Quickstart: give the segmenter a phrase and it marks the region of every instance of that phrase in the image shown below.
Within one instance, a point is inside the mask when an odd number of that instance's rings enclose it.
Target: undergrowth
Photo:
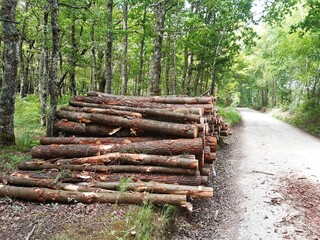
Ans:
[[[223,121],[231,126],[233,125],[241,122],[241,116],[239,112],[233,107],[224,107],[226,108],[219,107],[218,110],[218,115],[222,116],[223,117]]]
[[[176,207],[171,205],[166,205],[161,208],[155,206],[148,202],[140,206],[134,205],[130,205],[125,213],[126,214],[119,214],[120,209],[118,205],[114,205],[115,210],[112,213],[96,220],[104,226],[100,231],[92,232],[85,228],[80,230],[78,226],[70,225],[66,226],[65,231],[59,233],[52,238],[54,240],[66,240],[77,239],[82,240],[86,239],[97,240],[103,239],[114,240],[126,240],[133,239],[131,240],[167,239],[170,234],[170,223],[176,212]]]

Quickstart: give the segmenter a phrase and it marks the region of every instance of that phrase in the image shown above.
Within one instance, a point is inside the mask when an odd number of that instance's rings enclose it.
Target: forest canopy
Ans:
[[[320,102],[319,84],[320,72],[320,2],[315,0],[266,1],[228,0],[192,0],[188,1],[174,0],[106,0],[88,0],[84,1],[68,0],[13,0],[0,2],[3,9],[6,5],[15,10],[12,20],[1,17],[0,50],[0,87],[1,97],[7,90],[5,72],[5,61],[7,45],[5,27],[9,23],[18,30],[17,50],[17,75],[15,81],[15,91],[19,97],[24,98],[30,94],[39,94],[42,108],[41,121],[43,125],[53,122],[58,96],[83,94],[90,90],[116,94],[133,95],[178,95],[197,96],[205,94],[217,94],[221,104],[272,107],[283,107],[291,110],[311,108],[318,109]],[[257,21],[252,10],[254,4],[265,8],[262,18]]]

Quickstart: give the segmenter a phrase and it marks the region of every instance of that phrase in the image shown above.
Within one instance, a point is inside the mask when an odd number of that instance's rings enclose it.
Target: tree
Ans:
[[[106,25],[107,29],[106,44],[105,63],[105,93],[111,93],[112,91],[112,55],[113,35],[113,20],[112,16],[113,10],[113,0],[108,0],[107,3],[107,21]]]
[[[155,20],[155,27],[154,50],[152,58],[152,59],[151,82],[149,86],[149,95],[161,95],[161,90],[160,86],[161,82],[161,58],[163,39],[164,29],[166,10],[166,0],[160,0],[162,1],[158,1],[154,4]]]
[[[51,19],[52,41],[52,47],[51,62],[49,76],[49,86],[50,106],[48,120],[47,132],[47,136],[52,136],[54,135],[54,131],[53,126],[56,118],[55,116],[57,108],[58,100],[58,86],[57,81],[58,71],[59,49],[59,39],[58,16],[58,0],[49,0],[51,9]]]
[[[18,33],[16,26],[16,17],[15,19],[17,0],[8,0],[6,1],[2,1],[1,13],[2,29],[2,36],[4,44],[4,60],[3,81],[3,85],[0,100],[0,145],[15,145],[14,124],[14,112],[16,84],[17,77],[18,61],[18,42],[19,38]]]

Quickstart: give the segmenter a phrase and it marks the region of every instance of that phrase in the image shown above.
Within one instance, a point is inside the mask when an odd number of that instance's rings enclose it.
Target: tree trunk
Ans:
[[[184,61],[182,77],[181,82],[180,91],[180,95],[184,95],[185,89],[185,85],[187,73],[188,65],[188,59],[189,55],[188,50],[187,43],[185,43],[184,54]]]
[[[198,169],[198,160],[196,160],[194,155],[163,156],[159,155],[138,154],[128,153],[110,153],[98,156],[81,158],[64,159],[60,159],[55,162],[61,164],[92,164],[90,165],[99,164],[99,165],[106,164],[121,164],[142,165],[161,166],[179,168],[194,169]]]
[[[4,43],[4,47],[3,74],[3,79],[2,92],[0,96],[0,145],[15,145],[14,124],[15,95],[16,91],[17,72],[18,64],[18,42],[19,38],[18,33],[16,26],[16,18],[15,20],[17,0],[7,0],[2,2],[1,12],[2,26],[2,39]]]
[[[72,96],[76,96],[76,83],[75,74],[77,59],[77,50],[76,35],[75,37],[76,31],[76,20],[75,16],[73,16],[71,28],[71,44],[70,63],[69,68],[70,86],[70,91]]]
[[[103,173],[154,173],[167,174],[188,175],[195,175],[199,172],[195,169],[173,168],[172,167],[156,166],[120,165],[73,165],[71,164],[61,165],[39,162],[26,162],[18,165],[18,170],[31,170],[33,171],[55,169],[63,170],[80,171],[98,172]]]
[[[53,190],[45,188],[31,188],[23,187],[7,186],[0,183],[0,197],[8,197],[21,199],[26,200],[33,200],[41,202],[51,202],[72,203],[76,202],[87,203],[92,203],[96,202],[105,203],[117,203],[142,204],[148,201],[158,204],[169,204],[182,206],[186,206],[186,196],[184,195],[153,194],[139,193],[128,193],[124,192],[114,193],[104,193],[84,192],[80,192],[57,190]]]
[[[112,55],[113,35],[113,20],[112,16],[113,10],[113,0],[108,0],[107,3],[107,21],[106,25],[107,29],[106,43],[105,64],[105,92],[107,93],[111,93],[112,91]]]
[[[81,182],[81,185],[77,184],[64,183],[60,182],[56,182],[54,178],[50,179],[33,178],[26,174],[20,174],[20,176],[16,176],[0,175],[0,182],[4,182],[9,183],[13,185],[27,187],[43,187],[55,189],[60,190],[64,190],[84,192],[92,192],[115,193],[120,190],[122,191],[146,192],[167,194],[184,195],[195,198],[208,198],[213,197],[213,190],[211,187],[195,186],[186,186],[182,185],[168,184],[153,182],[130,182],[123,184],[116,182],[100,182],[96,181],[86,182]]]
[[[211,187],[195,186],[185,186],[181,185],[167,184],[152,182],[138,182],[136,183],[128,183],[124,186],[127,190],[137,192],[141,192],[164,193],[169,194],[186,195],[195,198],[209,198],[213,197],[213,190]],[[87,185],[91,187],[97,187],[110,190],[116,190],[123,187],[119,182],[92,182]]]
[[[133,117],[136,118],[142,118],[142,116],[140,113],[136,112],[126,111],[110,109],[92,108],[85,107],[83,108],[78,108],[70,106],[65,106],[67,107],[62,107],[61,110],[68,111],[79,112],[94,113],[98,113],[110,115],[119,116]]]
[[[163,1],[156,1],[155,6],[154,4],[155,20],[155,31],[154,46],[155,46],[152,59],[152,66],[149,89],[149,95],[161,95],[161,87],[160,89],[161,81],[161,62],[162,46],[164,30],[165,19],[166,9],[166,0],[161,0]]]
[[[109,126],[105,126],[96,124],[91,124],[74,122],[70,121],[58,121],[54,123],[54,128],[56,132],[61,132],[73,135],[80,136],[89,136],[108,137],[112,136],[117,137],[123,137],[134,136],[138,134],[139,132],[137,131],[133,132],[129,129],[125,129],[120,127]]]
[[[24,17],[22,24],[21,34],[19,46],[19,55],[20,69],[20,94],[21,98],[25,98],[27,93],[28,79],[26,69],[25,57],[23,56],[25,55],[24,50],[24,41],[26,38],[26,30],[27,26],[26,21],[26,17]],[[23,10],[24,12],[28,12],[29,5],[29,1],[25,1],[24,9]]]
[[[107,138],[107,137],[103,138],[85,137],[40,137],[40,143],[41,145],[60,144],[127,144],[135,142],[144,142],[156,140],[160,140],[156,138],[146,137],[133,137],[119,138],[111,137]]]
[[[190,96],[191,92],[191,86],[192,76],[194,65],[194,54],[192,50],[190,57],[190,63],[188,67],[187,75],[187,79],[186,94],[188,96]]]
[[[122,110],[111,109],[95,108],[91,108],[87,107],[79,108],[69,106],[67,107],[62,107],[61,110],[78,112],[97,113],[112,115],[119,116],[128,116],[138,118],[143,118],[159,120],[167,122],[186,123],[200,123],[200,114],[185,113],[169,111],[161,109],[136,108],[127,107],[123,106]]]
[[[148,106],[149,108],[130,107],[113,105],[106,105],[102,104],[90,103],[78,101],[70,101],[69,105],[77,107],[89,107],[107,109],[113,109],[131,111],[132,109],[136,109],[134,111],[138,112],[137,108],[138,109],[146,109],[147,111],[151,110],[150,108],[160,107],[158,105]],[[184,105],[170,105],[169,109],[171,108],[173,112],[177,113],[192,114],[202,114],[208,111],[208,112],[212,112],[212,106],[211,104],[207,105],[194,105],[187,107],[182,106]],[[164,111],[168,111],[168,105],[166,105],[167,107],[160,108],[158,109],[154,109],[155,111],[159,110]]]
[[[152,96],[145,97],[127,96],[122,96],[107,94],[96,92],[88,92],[87,95],[90,96],[101,98],[108,104],[112,104],[112,101],[118,101],[122,100],[126,101],[130,101],[132,100],[140,102],[151,102],[155,103],[172,104],[211,104],[216,100],[212,97],[180,97],[170,96],[166,97],[156,96],[152,97]],[[76,101],[78,98],[90,99],[90,97],[78,96],[77,95]]]
[[[47,159],[58,158],[72,158],[79,157],[98,156],[104,154],[113,152],[134,153],[141,153],[159,155],[169,155],[194,154],[203,154],[202,139],[200,138],[196,138],[194,139],[187,139],[165,140],[159,140],[147,142],[142,142],[134,143],[123,145],[119,144],[101,145],[87,145],[83,144],[79,145],[50,145],[36,146],[32,148],[31,153],[33,158]]]
[[[189,138],[193,138],[197,137],[198,133],[198,129],[197,125],[189,124],[184,124],[164,122],[153,120],[148,119],[132,118],[100,114],[81,113],[64,111],[61,110],[56,112],[56,116],[62,119],[67,119],[73,121],[77,121],[87,123],[93,123],[106,125],[113,126],[117,126],[127,128],[131,128],[143,130],[158,133]]]
[[[58,17],[58,0],[50,0],[51,8],[51,17],[52,39],[52,50],[51,63],[49,77],[49,89],[48,87],[50,98],[50,106],[48,120],[47,132],[47,136],[53,136],[54,134],[54,124],[56,117],[55,118],[58,101],[58,92],[57,87],[58,71],[59,49],[59,40]]]
[[[43,30],[42,37],[43,37],[41,49],[41,54],[39,66],[39,90],[40,94],[41,110],[41,125],[46,127],[47,123],[46,117],[47,111],[47,102],[48,84],[49,62],[49,51],[47,46],[48,38],[48,24],[49,8],[49,4],[45,2],[43,17]]]
[[[122,8],[123,16],[123,20],[122,18],[123,24],[123,32],[124,32],[122,48],[122,89],[121,93],[124,95],[127,95],[128,74],[127,71],[128,66],[127,65],[127,61],[128,41],[128,32],[127,34],[128,26],[128,1],[126,0],[124,0]]]
[[[137,95],[142,95],[143,85],[143,77],[144,59],[145,46],[146,32],[146,23],[147,9],[147,5],[146,0],[144,0],[144,10],[142,22],[142,34],[140,43],[139,62],[139,71],[138,76],[137,91]]]

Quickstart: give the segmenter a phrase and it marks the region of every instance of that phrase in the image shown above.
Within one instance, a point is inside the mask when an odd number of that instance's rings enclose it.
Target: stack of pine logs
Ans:
[[[228,127],[217,114],[215,108],[215,99],[211,97],[135,97],[119,96],[95,92],[88,92],[87,96],[77,96],[71,101],[69,106],[63,107],[56,113],[57,119],[54,128],[64,137],[40,137],[40,145],[33,148],[31,153],[35,161],[23,163],[18,166],[19,171],[0,175],[0,196],[9,196],[39,201],[80,202],[88,203],[92,202],[131,203],[137,204],[149,201],[158,204],[170,204],[183,206],[192,211],[192,206],[188,199],[193,198],[206,198],[214,196],[212,187],[206,187],[210,173],[214,169],[212,164],[216,157],[217,138],[221,135],[228,135]]]

